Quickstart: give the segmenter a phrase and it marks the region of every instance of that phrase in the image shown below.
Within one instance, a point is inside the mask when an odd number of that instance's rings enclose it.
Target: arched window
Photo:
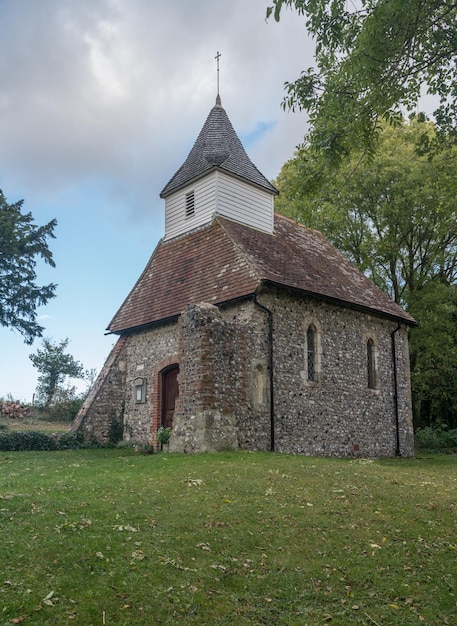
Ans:
[[[373,339],[369,338],[367,342],[367,369],[368,389],[376,389],[376,370],[375,349],[375,345]]]
[[[265,405],[268,400],[268,372],[266,367],[261,363],[257,362],[254,368],[253,391],[253,400],[254,404],[259,405]]]
[[[312,324],[308,326],[306,333],[307,353],[307,381],[317,381],[317,332],[315,327]]]

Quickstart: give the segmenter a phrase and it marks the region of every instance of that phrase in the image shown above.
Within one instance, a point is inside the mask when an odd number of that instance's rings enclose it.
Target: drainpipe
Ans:
[[[396,447],[395,456],[401,456],[400,443],[399,411],[398,400],[398,385],[397,366],[396,349],[395,334],[401,329],[401,325],[398,321],[398,327],[391,332],[392,352],[393,367],[394,387],[394,402],[395,414],[396,436]]]
[[[270,376],[269,374],[270,384],[270,451],[275,451],[275,427],[274,404],[274,387],[273,380],[274,382],[273,371],[273,312],[258,301],[256,292],[253,297],[254,304],[268,315],[269,331],[269,368]]]

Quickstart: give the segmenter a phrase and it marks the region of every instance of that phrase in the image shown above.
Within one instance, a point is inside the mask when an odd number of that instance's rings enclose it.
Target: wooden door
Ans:
[[[176,400],[179,394],[178,382],[177,378],[179,371],[179,367],[176,366],[163,372],[162,377],[162,406],[161,425],[167,428],[172,426]]]

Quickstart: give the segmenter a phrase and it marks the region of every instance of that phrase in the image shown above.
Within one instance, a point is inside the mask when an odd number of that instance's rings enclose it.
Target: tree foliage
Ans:
[[[67,338],[57,343],[48,338],[42,339],[42,349],[38,349],[36,353],[29,355],[33,365],[40,373],[38,380],[37,393],[39,400],[43,401],[47,408],[51,405],[54,399],[60,397],[64,391],[64,383],[68,377],[81,379],[85,377],[83,367],[71,354],[64,353],[69,343],[69,339]]]
[[[444,419],[453,427],[457,426],[457,208],[456,148],[449,148],[433,155],[421,153],[425,138],[431,144],[435,137],[434,125],[418,117],[395,127],[386,124],[379,138],[378,149],[371,160],[361,160],[362,153],[354,153],[342,163],[337,171],[325,169],[322,155],[311,148],[300,149],[294,158],[284,165],[276,182],[280,194],[276,207],[277,211],[320,230],[382,289],[400,304],[406,307],[420,325],[412,330],[410,346],[415,419],[421,425]]]
[[[275,206],[278,211],[324,232],[327,237],[398,303],[408,305],[409,295],[433,281],[449,284],[457,282],[457,179],[455,175],[457,164],[457,151],[452,148],[433,157],[417,152],[425,134],[432,141],[435,133],[433,124],[415,118],[396,128],[386,125],[380,137],[378,151],[371,161],[360,162],[360,152],[347,159],[338,171],[324,170],[320,154],[316,154],[311,148],[299,150],[294,158],[285,164],[275,182],[281,193]]]
[[[304,109],[309,113],[311,129],[308,139],[315,149],[321,151],[330,163],[338,163],[356,147],[372,153],[380,129],[379,120],[399,121],[402,112],[416,111],[419,98],[425,94],[431,94],[436,100],[435,121],[447,137],[457,132],[457,3],[452,0],[360,0],[352,4],[343,0],[272,0],[274,5],[267,8],[267,17],[273,14],[278,21],[284,8],[293,8],[305,17],[307,30],[316,42],[315,55],[316,67],[305,70],[295,81],[286,83],[285,107]]]
[[[22,213],[23,200],[10,205],[0,190],[0,325],[18,330],[24,337],[26,343],[31,344],[34,338],[42,335],[43,327],[37,323],[37,307],[45,304],[54,297],[55,285],[37,286],[36,266],[37,259],[42,259],[51,266],[56,266],[46,240],[54,237],[53,231],[57,223],[55,219],[43,226],[34,225],[32,213]]]
[[[442,424],[447,425],[452,429],[457,429],[457,285],[448,285],[438,282],[431,282],[410,297],[409,311],[419,322],[419,326],[411,330],[410,341],[412,387],[415,422],[417,426],[428,426]]]

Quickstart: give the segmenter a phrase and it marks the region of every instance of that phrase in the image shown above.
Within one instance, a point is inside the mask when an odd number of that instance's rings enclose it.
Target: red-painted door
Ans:
[[[165,371],[162,375],[162,410],[161,423],[165,428],[172,427],[176,400],[179,394],[178,382],[177,378],[179,371],[179,367],[177,366]]]

